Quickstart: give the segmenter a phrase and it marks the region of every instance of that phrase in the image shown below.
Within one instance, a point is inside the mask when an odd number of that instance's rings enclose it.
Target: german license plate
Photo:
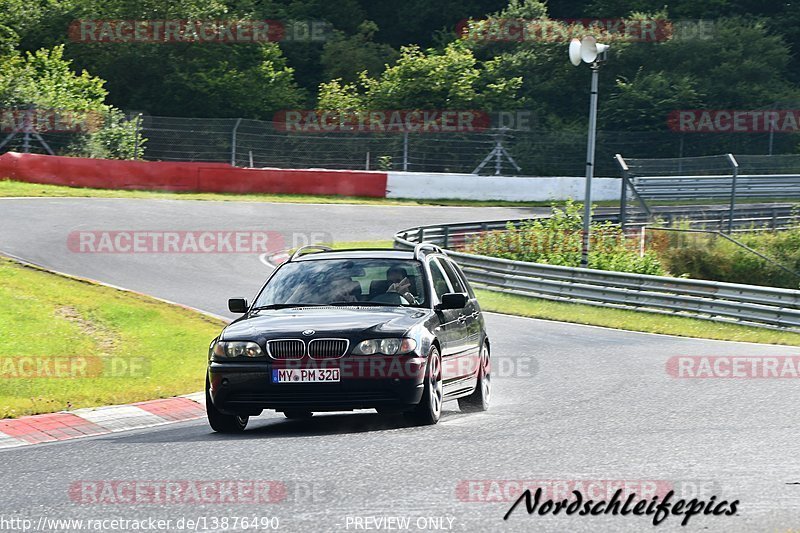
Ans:
[[[340,382],[340,369],[336,368],[331,368],[327,369],[273,369],[272,374],[272,383],[311,383],[334,382]]]

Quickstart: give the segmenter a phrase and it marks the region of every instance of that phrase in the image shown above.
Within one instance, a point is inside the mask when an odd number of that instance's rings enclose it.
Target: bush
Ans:
[[[693,278],[738,283],[790,288],[797,289],[800,285],[800,277],[780,268],[777,263],[794,272],[800,272],[800,228],[796,227],[785,231],[735,234],[734,239],[772,259],[775,263],[768,261],[749,251],[719,236],[708,234],[670,234],[669,245],[659,251],[659,256],[666,267],[672,272]]]
[[[582,204],[568,201],[563,209],[553,206],[551,217],[524,222],[517,227],[510,223],[505,230],[487,232],[473,239],[466,245],[465,250],[470,253],[513,260],[574,267],[580,266],[582,243]],[[629,246],[619,225],[608,222],[592,224],[588,267],[596,269],[657,275],[666,274],[656,254],[650,250],[646,250],[643,256]]]
[[[70,155],[82,157],[112,159],[137,159],[142,157],[146,140],[141,134],[135,120],[127,120],[122,112],[112,108],[106,115],[104,125],[95,131],[83,135],[69,147]]]

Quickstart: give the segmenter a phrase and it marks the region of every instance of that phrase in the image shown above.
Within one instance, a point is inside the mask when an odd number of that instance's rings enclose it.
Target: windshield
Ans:
[[[285,264],[277,271],[257,298],[252,309],[298,305],[370,305],[422,307],[426,302],[426,294],[421,265],[418,261],[390,259],[330,259],[326,260],[301,261]]]

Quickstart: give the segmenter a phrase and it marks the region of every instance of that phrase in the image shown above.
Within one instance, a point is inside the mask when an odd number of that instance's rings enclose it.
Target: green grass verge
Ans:
[[[636,331],[707,339],[800,346],[800,334],[703,320],[686,317],[599,307],[588,305],[553,301],[522,296],[505,294],[484,290],[475,290],[483,310],[505,314]]]
[[[38,184],[2,179],[0,183],[0,197],[78,197],[111,198],[164,199],[214,201],[236,201],[286,203],[343,204],[421,206],[514,207],[549,207],[552,202],[472,201],[468,200],[433,199],[427,200],[374,198],[362,197],[277,194],[244,194],[175,192],[165,191],[147,191],[85,188]]]
[[[202,391],[208,344],[219,332],[224,323],[184,308],[167,304],[151,298],[54,274],[0,257],[0,362],[0,418],[59,411],[64,409],[126,403]],[[33,368],[18,366],[21,360],[38,361],[54,356],[77,372],[75,377],[18,377]],[[116,373],[127,367],[129,375],[108,375],[113,363]],[[80,367],[87,361],[86,371]]]

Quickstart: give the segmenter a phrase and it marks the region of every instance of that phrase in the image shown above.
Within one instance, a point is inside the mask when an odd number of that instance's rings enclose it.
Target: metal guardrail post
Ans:
[[[624,232],[627,221],[627,205],[628,179],[629,169],[621,154],[615,154],[615,160],[620,168],[622,181],[621,184],[620,209],[620,225],[623,232]]]
[[[135,118],[134,127],[134,148],[133,159],[138,161],[139,157],[139,144],[141,133],[141,127],[142,113],[138,113]]]
[[[238,118],[236,122],[232,131],[231,150],[231,166],[236,166],[236,151],[237,131],[240,124],[243,118]]]
[[[402,168],[404,172],[408,170],[408,158],[409,138],[409,134],[406,130],[403,135],[403,157]]]
[[[728,153],[727,156],[732,168],[731,194],[729,220],[728,221],[728,233],[732,233],[736,201],[736,192],[738,173],[739,165],[732,153]]]

